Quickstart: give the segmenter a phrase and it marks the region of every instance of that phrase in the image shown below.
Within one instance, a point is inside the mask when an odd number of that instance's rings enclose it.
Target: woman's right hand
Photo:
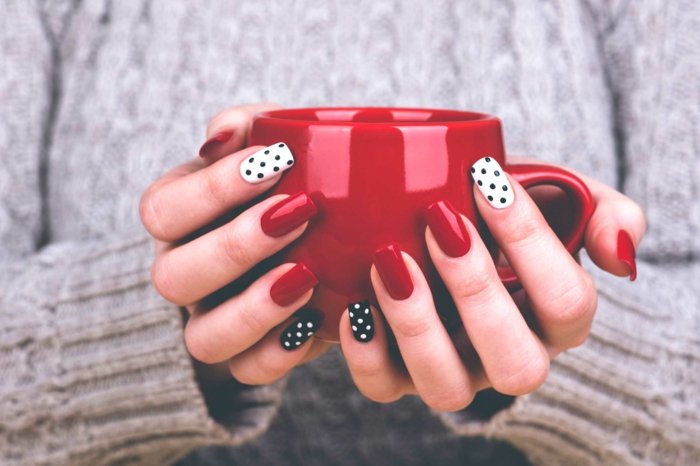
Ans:
[[[185,327],[185,339],[188,350],[196,360],[215,367],[198,366],[198,371],[221,374],[221,364],[227,364],[226,375],[246,384],[267,384],[279,379],[295,366],[319,355],[332,346],[310,337],[321,327],[318,316],[305,310],[294,315],[311,297],[317,280],[303,264],[285,263],[266,273],[238,294],[226,293],[229,286],[264,259],[279,251],[302,235],[317,208],[306,194],[272,196],[242,212],[231,220],[226,217],[230,212],[269,190],[279,181],[283,170],[269,178],[252,183],[245,180],[240,169],[262,146],[243,148],[251,118],[257,113],[278,108],[273,103],[228,108],[212,119],[207,128],[207,141],[202,147],[199,157],[170,171],[146,190],[140,202],[140,216],[146,228],[155,239],[156,255],[151,271],[153,285],[164,298],[187,309],[190,316]],[[290,334],[294,328],[293,339],[283,339],[283,333]]]

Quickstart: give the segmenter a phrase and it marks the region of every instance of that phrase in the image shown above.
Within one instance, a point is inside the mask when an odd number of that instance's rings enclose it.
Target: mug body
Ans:
[[[445,110],[389,108],[319,108],[277,110],[256,116],[249,131],[248,144],[266,146],[281,142],[287,144],[296,160],[294,167],[284,173],[280,182],[264,196],[307,192],[320,211],[300,238],[265,263],[268,268],[287,262],[303,262],[316,276],[320,282],[311,300],[305,307],[318,309],[325,316],[322,327],[316,337],[337,342],[339,318],[349,304],[367,299],[376,306],[377,302],[370,279],[374,251],[394,242],[414,258],[425,274],[442,318],[448,326],[458,319],[454,303],[433,266],[426,248],[424,210],[432,203],[445,198],[475,224],[488,244],[491,240],[486,229],[478,219],[469,172],[471,165],[483,157],[492,157],[506,168],[501,123],[497,118],[479,113]]]

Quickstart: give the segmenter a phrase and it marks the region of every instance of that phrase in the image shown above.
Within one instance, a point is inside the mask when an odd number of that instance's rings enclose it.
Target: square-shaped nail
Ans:
[[[240,170],[241,175],[245,181],[254,184],[263,182],[270,178],[275,176],[292,167],[295,162],[294,158],[288,146],[284,143],[277,143],[263,149],[253,154],[241,163]]]
[[[512,188],[499,163],[494,159],[490,157],[484,157],[476,162],[471,168],[471,174],[480,191],[492,206],[498,209],[506,208],[512,204],[514,200],[514,194]]]
[[[390,296],[396,300],[403,300],[409,298],[413,291],[414,287],[410,273],[404,261],[400,247],[395,244],[376,250],[374,263],[385,287]]]
[[[463,220],[459,214],[447,200],[442,200],[432,204],[426,209],[425,214],[426,221],[441,250],[448,256],[453,257],[460,257],[466,255],[471,246],[471,239]]]
[[[317,208],[309,196],[305,193],[301,192],[290,196],[275,204],[266,211],[264,213],[261,218],[261,228],[266,235],[273,237],[280,237],[294,230],[306,222],[318,213]]]
[[[291,351],[302,345],[320,329],[322,321],[322,314],[318,311],[314,309],[303,309],[294,314],[298,319],[287,327],[280,336],[280,342],[282,347],[286,350]]]
[[[273,301],[280,306],[286,306],[293,303],[319,283],[315,276],[304,264],[300,262],[275,281],[271,287],[270,294]]]
[[[360,342],[369,342],[374,337],[374,326],[373,317],[368,299],[357,303],[352,303],[348,306],[350,322],[355,339]]]

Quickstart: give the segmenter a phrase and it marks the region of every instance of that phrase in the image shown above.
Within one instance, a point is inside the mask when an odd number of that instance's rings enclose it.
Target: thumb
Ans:
[[[590,257],[597,266],[604,270],[617,276],[629,276],[632,281],[636,279],[636,250],[642,239],[646,229],[646,222],[644,214],[640,206],[622,194],[598,181],[579,175],[588,186],[595,204],[595,209],[586,229],[585,236],[585,247]]]

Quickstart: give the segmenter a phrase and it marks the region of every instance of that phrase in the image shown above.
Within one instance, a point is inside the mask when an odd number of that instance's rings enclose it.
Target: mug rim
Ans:
[[[488,122],[501,122],[498,118],[492,115],[480,112],[461,110],[412,107],[361,107],[317,107],[281,109],[262,112],[255,116],[253,120],[263,120],[287,125],[312,126],[310,125],[342,127],[373,126],[470,126],[478,125]],[[374,112],[379,116],[384,112],[385,118],[390,111],[396,119],[371,121],[371,115],[360,115],[366,112]],[[368,120],[354,120],[350,119],[360,116]]]

